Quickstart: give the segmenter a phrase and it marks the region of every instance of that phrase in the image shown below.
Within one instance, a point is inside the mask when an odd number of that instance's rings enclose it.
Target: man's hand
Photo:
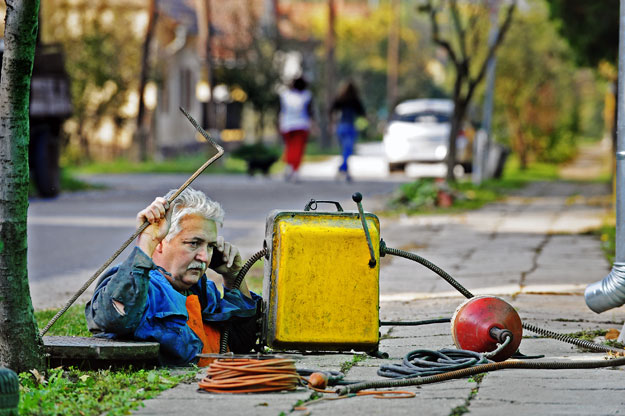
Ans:
[[[136,224],[138,229],[147,220],[150,224],[138,237],[138,245],[150,258],[156,247],[165,237],[169,231],[171,219],[171,211],[168,211],[169,205],[166,199],[158,196],[150,205],[138,213],[136,219]]]
[[[224,240],[223,236],[218,236],[215,248],[213,252],[213,257],[220,256],[223,263],[213,269],[216,272],[222,275],[224,282],[224,286],[229,289],[233,288],[234,283],[239,272],[243,266],[243,261],[241,256],[237,247]]]

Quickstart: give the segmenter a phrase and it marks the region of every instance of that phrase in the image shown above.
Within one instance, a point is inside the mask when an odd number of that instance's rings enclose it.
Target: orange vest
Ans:
[[[221,336],[220,330],[210,324],[203,322],[200,303],[197,295],[189,295],[186,299],[186,310],[187,308],[189,318],[187,324],[200,339],[202,341],[203,345],[202,353],[219,353]],[[200,358],[197,364],[199,367],[208,366],[215,358]]]

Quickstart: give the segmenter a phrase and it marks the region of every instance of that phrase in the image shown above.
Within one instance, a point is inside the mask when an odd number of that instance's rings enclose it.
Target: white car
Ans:
[[[392,117],[384,134],[383,143],[390,170],[403,169],[407,163],[415,162],[420,163],[439,163],[445,160],[448,150],[448,141],[454,105],[451,99],[415,99],[402,102],[396,106]],[[471,163],[471,144],[462,130],[457,138],[456,147],[457,164],[464,166],[465,171],[470,171]]]

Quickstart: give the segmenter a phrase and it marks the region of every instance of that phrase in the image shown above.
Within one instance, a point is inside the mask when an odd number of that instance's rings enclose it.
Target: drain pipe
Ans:
[[[625,0],[620,0],[619,35],[619,49],[617,113],[617,138],[616,161],[616,217],[615,260],[611,271],[603,280],[591,284],[586,288],[585,297],[587,306],[597,314],[625,304],[625,189],[625,63]],[[624,325],[621,337],[623,337]]]

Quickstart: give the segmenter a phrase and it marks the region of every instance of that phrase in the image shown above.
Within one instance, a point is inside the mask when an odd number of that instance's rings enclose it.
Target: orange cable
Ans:
[[[215,393],[241,393],[295,390],[301,383],[301,377],[297,374],[294,360],[286,359],[269,359],[265,360],[249,359],[220,359],[210,364],[207,374],[199,383],[199,387],[203,390]]]
[[[301,385],[305,385],[309,388],[321,393],[337,393],[332,390],[325,390],[313,386],[308,379],[297,374],[294,360],[282,358],[268,359],[263,360],[257,359],[227,358],[217,360],[210,364],[206,375],[198,384],[200,389],[214,393],[243,393],[264,392],[288,390],[294,390]],[[358,396],[366,396],[370,395],[376,398],[407,398],[414,397],[416,393],[405,391],[394,391],[362,391],[357,393]],[[337,398],[324,398],[328,400],[333,400],[343,398],[338,396]]]

